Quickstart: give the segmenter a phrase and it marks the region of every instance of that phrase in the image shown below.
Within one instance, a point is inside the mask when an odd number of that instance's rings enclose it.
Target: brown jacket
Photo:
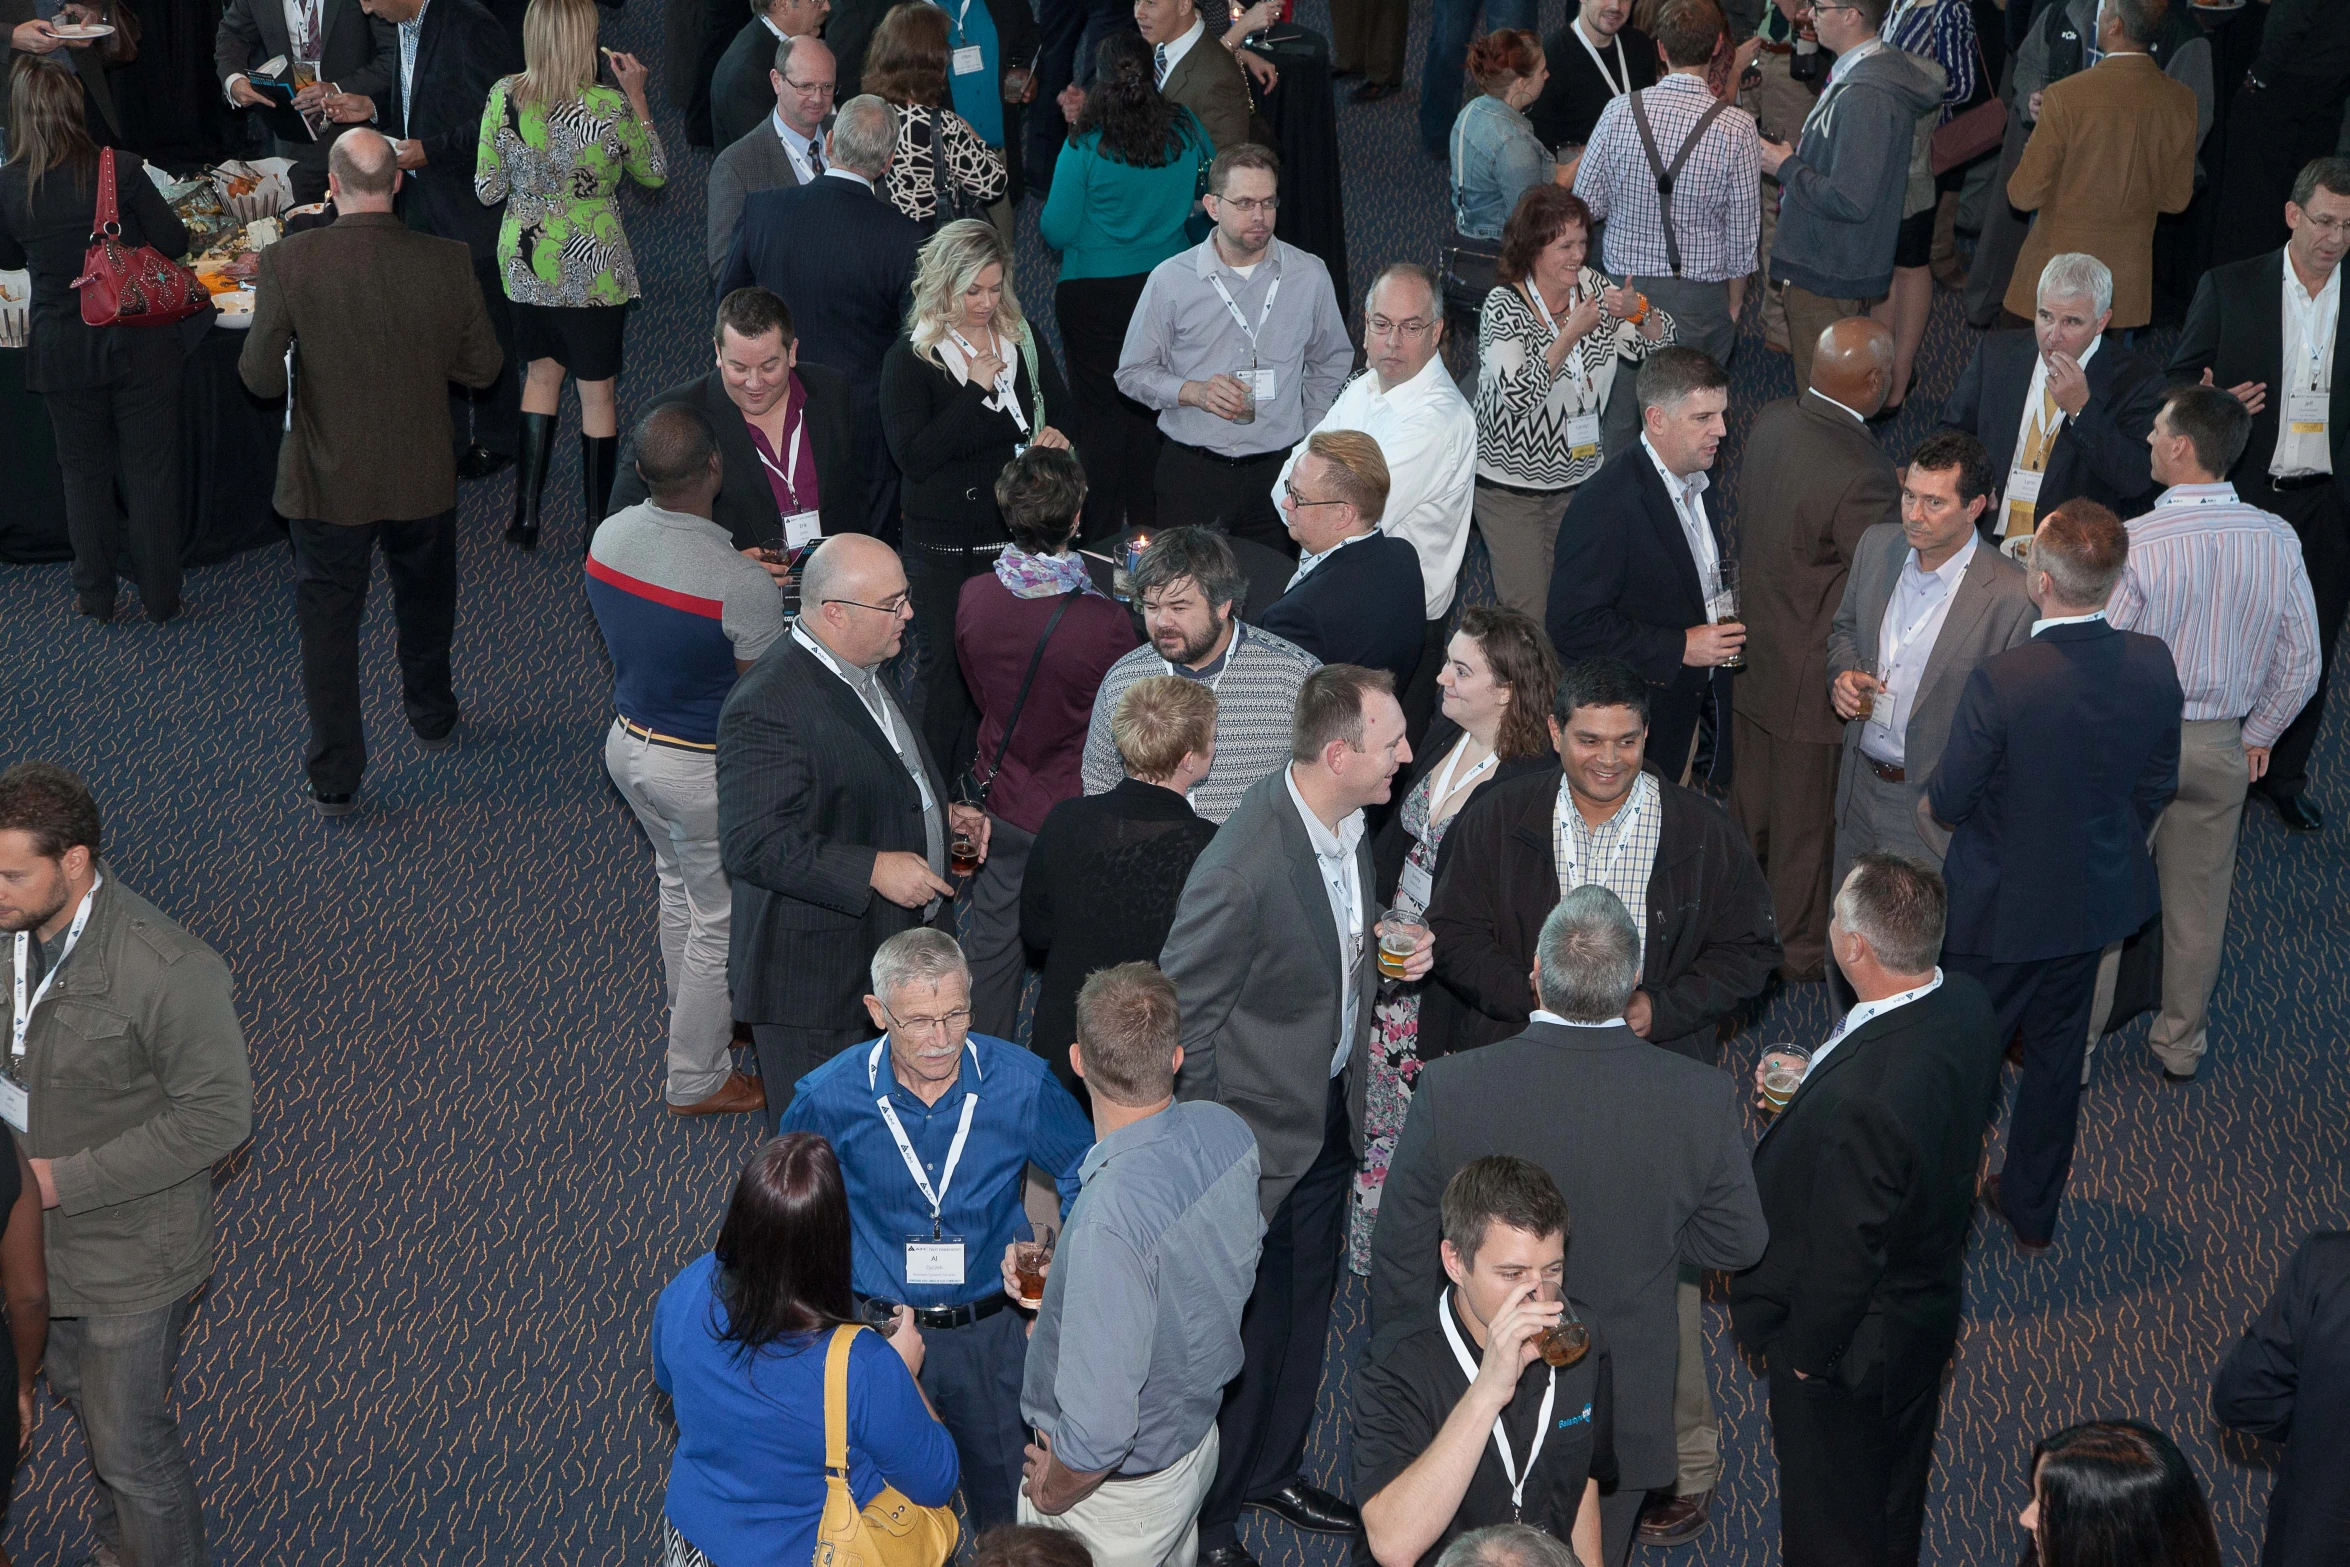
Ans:
[[[295,341],[294,408],[281,452],[275,502],[280,515],[349,525],[433,517],[455,505],[454,443],[448,408],[448,382],[482,388],[494,381],[503,363],[465,244],[409,230],[393,213],[352,213],[326,228],[291,235],[260,253],[255,318],[239,361],[240,378],[259,397],[285,395],[287,346]]]
[[[1191,109],[1219,153],[1250,139],[1252,102],[1245,71],[1232,53],[1223,47],[1217,27],[1211,23],[1169,72],[1161,96]]]
[[[2198,106],[2192,89],[2168,77],[2149,55],[2133,52],[2110,57],[2045,89],[2040,119],[2007,186],[2012,206],[2038,214],[2021,250],[2004,303],[2006,309],[2029,321],[2035,313],[2039,275],[2053,255],[2084,252],[2107,264],[2114,276],[2112,328],[2129,329],[2146,325],[2151,317],[2153,233],[2158,214],[2182,212],[2193,198]]]
[[[1815,392],[1770,404],[1758,414],[1747,441],[1738,490],[1744,501],[1739,524],[1740,614],[1749,631],[1746,668],[1734,685],[1735,710],[1778,740],[1832,746],[1843,740],[1844,726],[1831,709],[1825,661],[1828,635],[1860,537],[1873,525],[1899,521],[1900,497],[1894,467],[1864,424]]]

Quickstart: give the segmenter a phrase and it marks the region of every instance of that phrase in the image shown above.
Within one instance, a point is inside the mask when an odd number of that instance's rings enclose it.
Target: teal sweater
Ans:
[[[1099,132],[1091,132],[1061,150],[1039,226],[1046,243],[1062,252],[1061,280],[1142,275],[1192,244],[1184,229],[1198,185],[1198,171],[1213,159],[1214,148],[1188,108],[1182,115],[1183,147],[1169,163],[1159,168],[1138,168],[1101,153]]]

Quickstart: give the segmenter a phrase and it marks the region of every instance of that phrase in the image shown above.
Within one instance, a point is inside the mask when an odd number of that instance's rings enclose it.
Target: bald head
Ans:
[[[1811,362],[1811,388],[1824,397],[1831,397],[1863,418],[1872,418],[1893,393],[1893,328],[1867,316],[1845,316],[1820,334],[1820,345]]]
[[[912,613],[903,569],[895,550],[866,534],[843,534],[826,538],[808,558],[801,577],[802,626],[843,661],[869,669],[897,653]]]
[[[350,130],[335,141],[328,156],[329,180],[335,196],[338,213],[391,210],[398,179],[396,156],[390,142],[379,133],[363,127]]]

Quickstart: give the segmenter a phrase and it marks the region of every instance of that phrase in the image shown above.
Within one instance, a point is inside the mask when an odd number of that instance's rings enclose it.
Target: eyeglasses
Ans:
[[[967,1031],[972,1015],[971,1009],[966,1006],[939,1016],[900,1018],[883,1002],[883,1009],[897,1031],[909,1035],[930,1035],[943,1028],[952,1034]]]
[[[1306,498],[1291,484],[1284,484],[1284,496],[1289,505],[1296,509],[1303,509],[1322,506],[1344,505],[1349,503],[1343,500],[1314,500]]]
[[[832,82],[797,82],[787,76],[783,78],[785,85],[798,93],[823,97],[833,97],[836,92],[836,84]]]
[[[1241,214],[1251,216],[1261,213],[1269,214],[1275,212],[1279,204],[1279,198],[1275,196],[1260,199],[1213,196],[1220,206],[1228,207]]]
[[[2350,233],[2350,218],[2328,218],[2316,216],[2304,209],[2301,215],[2302,223],[2329,237],[2337,238]]]
[[[1409,318],[1402,320],[1392,320],[1383,316],[1373,316],[1366,324],[1367,337],[1416,337],[1430,330],[1434,324],[1432,320],[1424,318]]]
[[[837,598],[822,600],[819,604],[842,604],[896,616],[905,612],[910,606],[910,592],[900,592],[879,605],[867,604],[857,601]]]

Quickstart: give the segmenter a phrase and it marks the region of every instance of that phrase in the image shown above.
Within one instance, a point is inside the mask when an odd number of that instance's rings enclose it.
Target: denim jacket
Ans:
[[[1450,158],[1455,228],[1463,237],[1497,241],[1523,191],[1553,178],[1554,160],[1524,114],[1491,95],[1478,97],[1462,108],[1452,129]]]

